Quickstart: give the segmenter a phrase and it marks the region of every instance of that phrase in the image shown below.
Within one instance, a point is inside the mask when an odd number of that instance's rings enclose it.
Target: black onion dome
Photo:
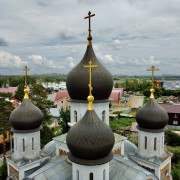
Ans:
[[[67,79],[66,83],[68,92],[71,98],[71,99],[80,100],[86,100],[88,95],[89,95],[89,89],[87,83],[88,81],[89,83],[89,68],[85,68],[82,66],[87,65],[91,59],[93,64],[97,64],[99,66],[96,68],[92,68],[92,77],[93,95],[96,100],[99,100],[108,99],[111,93],[113,85],[113,79],[111,73],[104,67],[101,64],[96,57],[94,53],[92,45],[88,45],[87,48],[86,52],[83,58],[79,64],[71,70],[67,77]]]
[[[40,109],[36,107],[36,106],[32,104],[30,99],[23,99],[21,105],[14,110],[12,112],[9,119],[12,126],[15,130],[31,130],[39,128],[44,117],[43,118],[43,114]]]
[[[68,133],[66,139],[67,145],[70,151],[69,154],[69,159],[74,162],[80,164],[92,165],[103,164],[110,161],[113,157],[112,153],[112,149],[114,144],[114,135],[110,127],[100,120],[94,110],[87,110],[83,118],[72,127]]]
[[[168,121],[168,115],[166,111],[158,104],[154,98],[150,98],[146,105],[139,109],[136,115],[136,120],[140,128],[147,129],[153,129],[151,130],[163,129],[166,125]]]

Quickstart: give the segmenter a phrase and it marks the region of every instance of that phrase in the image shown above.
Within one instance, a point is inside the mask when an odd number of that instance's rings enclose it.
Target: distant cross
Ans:
[[[90,10],[88,13],[88,16],[84,17],[84,19],[87,19],[88,17],[89,21],[89,27],[88,32],[89,30],[89,34],[90,36],[91,28],[91,17],[95,16],[95,14],[91,14]]]
[[[84,65],[85,68],[89,68],[90,69],[89,80],[89,85],[88,83],[89,89],[89,95],[92,95],[92,88],[93,90],[92,85],[92,68],[94,68],[98,67],[98,65],[94,65],[92,64],[92,60],[90,60],[88,64],[90,65]]]
[[[146,70],[148,71],[152,71],[152,88],[153,90],[154,82],[154,71],[159,71],[160,69],[159,68],[155,68],[155,66],[153,64],[152,67]]]
[[[27,68],[26,64],[25,66],[26,67],[22,70],[25,71],[25,86],[27,89],[27,72],[31,69]]]

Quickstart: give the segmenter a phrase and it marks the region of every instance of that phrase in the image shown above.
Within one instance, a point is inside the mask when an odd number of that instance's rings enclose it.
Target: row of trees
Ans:
[[[27,76],[27,84],[31,85],[35,83],[36,83],[37,80],[40,80],[42,82],[49,83],[47,82],[54,83],[52,82],[56,83],[60,83],[61,81],[65,81],[65,77],[60,77],[59,75],[57,76]],[[24,76],[14,76],[2,77],[1,75],[0,80],[0,87],[4,86],[4,87],[8,86],[13,87],[20,86],[18,85],[25,81]]]
[[[119,87],[123,87],[125,91],[127,91],[138,92],[138,91],[145,96],[148,97],[150,96],[150,90],[152,86],[151,82],[150,82],[146,80],[145,79],[140,81],[136,79],[127,79],[129,80],[124,80],[126,81],[122,83],[116,82],[114,86],[117,88]],[[155,81],[154,86],[154,88],[156,92],[155,94],[156,98],[162,96],[170,96],[172,95],[178,97],[176,96],[180,96],[180,89],[178,90],[171,90],[165,89],[161,87],[157,87]]]

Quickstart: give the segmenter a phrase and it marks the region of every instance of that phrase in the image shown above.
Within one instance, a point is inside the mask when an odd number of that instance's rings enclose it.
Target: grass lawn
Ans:
[[[135,121],[135,118],[128,118],[122,117],[119,119],[110,120],[110,127],[113,129],[118,130],[122,130],[126,128],[131,125],[131,123]]]

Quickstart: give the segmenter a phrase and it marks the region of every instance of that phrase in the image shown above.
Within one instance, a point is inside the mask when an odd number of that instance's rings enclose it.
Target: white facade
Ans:
[[[70,101],[71,106],[71,110],[70,114],[71,124],[73,124],[79,121],[84,115],[87,110],[87,102],[80,102]],[[108,126],[109,124],[109,101],[102,101],[100,102],[95,102],[93,103],[94,109],[100,119],[104,121]]]
[[[147,157],[159,156],[163,155],[164,151],[164,132],[155,132],[157,133],[151,132],[147,132],[139,130],[138,137],[138,147],[142,156]]]
[[[72,163],[73,175],[73,180],[109,180],[109,162],[101,165],[87,166],[74,163]]]
[[[27,133],[14,133],[14,149],[13,158],[18,159],[23,157],[32,158],[38,156],[40,151],[40,129],[39,131]]]

